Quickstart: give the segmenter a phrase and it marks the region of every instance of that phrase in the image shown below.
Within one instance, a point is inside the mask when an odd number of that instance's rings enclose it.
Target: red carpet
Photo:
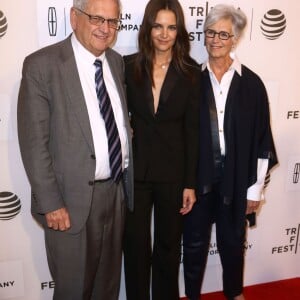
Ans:
[[[300,300],[300,278],[293,278],[295,279],[290,279],[261,284],[250,286],[244,287],[244,295],[247,300]],[[201,300],[224,300],[225,298],[222,292],[215,292],[213,293],[209,293],[202,296]],[[186,299],[185,297],[181,299]]]

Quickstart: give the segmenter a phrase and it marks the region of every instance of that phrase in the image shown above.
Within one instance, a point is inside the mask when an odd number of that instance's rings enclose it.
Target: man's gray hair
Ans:
[[[85,9],[87,5],[89,0],[73,0],[73,7],[77,8],[81,10],[84,10]],[[115,0],[116,4],[117,3],[119,9],[119,13],[121,10],[121,4],[120,0]]]

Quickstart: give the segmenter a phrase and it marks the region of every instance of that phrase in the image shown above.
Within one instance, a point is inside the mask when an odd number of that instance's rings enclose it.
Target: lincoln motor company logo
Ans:
[[[3,221],[12,219],[20,213],[21,209],[21,202],[19,198],[16,194],[9,192],[0,192],[0,220],[4,220]]]
[[[48,10],[48,25],[49,35],[52,36],[56,36],[57,32],[57,19],[56,8],[54,7],[49,7]]]
[[[261,21],[261,25],[260,27],[262,31],[262,33],[267,39],[272,40],[278,39],[284,32],[286,28],[287,24],[286,18],[285,16],[280,10],[276,9],[272,9],[265,13],[262,20]]]
[[[300,163],[296,163],[294,167],[293,179],[293,183],[295,184],[299,183],[300,166]]]
[[[6,34],[8,26],[7,19],[2,11],[0,9],[0,38],[1,38]]]

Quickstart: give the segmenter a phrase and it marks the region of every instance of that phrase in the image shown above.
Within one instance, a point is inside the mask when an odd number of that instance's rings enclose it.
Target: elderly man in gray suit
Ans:
[[[73,33],[63,41],[40,50],[26,57],[24,62],[18,104],[18,128],[20,148],[24,165],[32,190],[32,214],[44,227],[48,264],[55,283],[54,300],[105,299],[109,300],[118,299],[120,281],[122,254],[122,240],[125,210],[125,202],[132,210],[133,204],[133,192],[131,144],[131,134],[126,105],[123,69],[123,61],[120,55],[109,48],[114,41],[120,25],[120,4],[118,0],[75,0],[69,14]]]

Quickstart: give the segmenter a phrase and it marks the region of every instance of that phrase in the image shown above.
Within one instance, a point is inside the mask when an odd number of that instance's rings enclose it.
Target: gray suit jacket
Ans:
[[[18,129],[20,149],[25,169],[32,187],[32,212],[34,216],[41,224],[46,225],[44,214],[66,206],[70,214],[71,224],[70,233],[79,232],[87,220],[91,203],[96,162],[92,134],[88,114],[71,43],[70,36],[63,41],[39,50],[25,58],[23,68],[18,103]],[[122,104],[130,151],[129,166],[123,175],[124,187],[128,207],[133,210],[133,173],[132,160],[131,133],[126,104],[123,61],[120,55],[111,49],[107,49],[106,55]]]

